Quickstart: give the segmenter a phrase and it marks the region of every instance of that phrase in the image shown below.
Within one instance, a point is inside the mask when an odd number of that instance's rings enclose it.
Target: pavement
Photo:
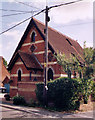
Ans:
[[[57,111],[53,112],[49,111],[42,108],[36,108],[24,106],[17,106],[12,104],[12,101],[6,101],[4,98],[4,94],[0,94],[0,101],[2,100],[2,102],[0,102],[0,103],[0,107],[4,108],[8,108],[9,109],[18,111],[23,112],[28,114],[32,114],[31,113],[35,115],[35,118],[39,116],[39,118],[89,118],[89,120],[92,118],[93,118],[93,111],[84,112],[74,113],[66,113],[62,112],[64,113],[60,112],[55,112]]]

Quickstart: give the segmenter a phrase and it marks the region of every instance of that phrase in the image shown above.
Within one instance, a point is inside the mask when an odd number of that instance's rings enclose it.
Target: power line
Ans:
[[[65,25],[61,26],[63,25],[57,26],[55,26],[56,28],[61,27],[66,27],[79,25],[90,24],[94,22],[87,22],[85,23],[80,23],[68,25]]]
[[[4,9],[0,9],[0,10],[5,11],[17,12],[30,12],[32,11],[28,11],[16,10]]]
[[[36,12],[38,11],[32,11],[28,12],[18,13],[13,14],[3,15],[1,17],[14,16],[14,15],[27,14]]]
[[[73,4],[74,3],[79,2],[84,0],[75,0],[77,1],[73,1],[68,3],[64,3],[59,5],[55,5],[48,8],[48,10],[52,8],[59,7],[65,5]]]
[[[6,32],[12,29],[25,22],[33,17],[38,15],[46,10],[46,8],[44,9],[32,16],[24,20],[13,26],[2,32],[0,34],[1,35]],[[64,5],[66,5],[74,3],[81,1],[84,1],[82,0],[77,0],[77,1],[66,3],[58,5],[55,5],[48,8],[48,10],[52,8],[57,7]]]
[[[30,7],[36,8],[37,9],[41,9],[36,7],[35,7],[23,2],[18,2],[20,1],[15,0],[16,2],[27,6]]]
[[[13,26],[4,31],[0,33],[0,35],[14,28],[23,23],[27,21],[33,17],[43,12],[45,9],[42,10],[34,15],[24,20]]]

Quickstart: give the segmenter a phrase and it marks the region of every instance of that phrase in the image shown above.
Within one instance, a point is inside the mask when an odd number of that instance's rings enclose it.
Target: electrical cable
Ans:
[[[29,12],[17,13],[13,14],[3,15],[1,17],[14,16],[14,15],[27,14],[36,12],[38,11],[33,11]]]
[[[24,20],[13,26],[2,32],[0,34],[1,35],[6,32],[12,29],[25,22],[33,17],[38,15],[46,10],[46,8],[44,9],[32,16]],[[48,10],[52,8],[57,7],[64,5],[66,5],[74,3],[81,1],[84,1],[82,0],[79,0],[71,2],[58,5],[55,5],[48,8]]]
[[[0,9],[0,10],[5,11],[17,12],[32,12],[30,11],[26,11],[16,10],[4,9]]]
[[[40,8],[35,7],[23,2],[18,2],[20,1],[15,0],[15,2],[28,6],[28,7],[32,7],[40,10]]]

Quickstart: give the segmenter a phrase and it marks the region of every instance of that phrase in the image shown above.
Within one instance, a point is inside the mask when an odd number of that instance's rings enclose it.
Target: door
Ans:
[[[50,67],[48,70],[48,81],[53,80],[53,71]]]

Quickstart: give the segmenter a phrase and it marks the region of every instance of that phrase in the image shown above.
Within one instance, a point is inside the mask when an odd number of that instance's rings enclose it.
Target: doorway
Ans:
[[[50,67],[48,70],[48,81],[53,80],[53,71]]]

